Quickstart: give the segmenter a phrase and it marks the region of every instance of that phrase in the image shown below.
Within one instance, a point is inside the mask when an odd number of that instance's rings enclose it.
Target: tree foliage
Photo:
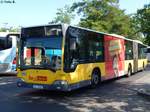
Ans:
[[[0,30],[0,32],[8,32],[6,31],[13,32],[19,32],[20,29],[19,28],[15,28],[11,27],[9,28],[1,27]]]
[[[74,2],[71,7],[71,9],[68,5],[61,9],[58,9],[56,16],[53,21],[49,22],[52,23],[66,23],[70,24],[75,15],[72,13],[77,13],[80,17],[80,21],[78,24],[79,26],[95,30],[102,32],[120,34],[118,35],[122,35],[128,38],[141,40],[142,42],[144,39],[143,37],[142,39],[142,35],[143,33],[146,38],[145,38],[145,42],[149,44],[150,46],[150,4],[145,6],[143,9],[138,10],[136,14],[129,15],[125,14],[124,10],[121,10],[119,7],[119,0],[82,0],[78,2]]]
[[[50,23],[49,21],[50,24],[57,23],[65,23],[70,24],[72,19],[74,18],[74,15],[71,10],[69,6],[66,5],[64,8],[61,8],[57,10],[56,17],[54,19],[54,21],[53,19]]]
[[[129,22],[130,26],[129,29],[128,38],[132,39],[136,39],[141,41],[144,42],[143,34],[140,32],[138,24],[139,23],[135,15],[137,14],[131,14],[130,17],[130,24]]]
[[[141,32],[142,32],[145,38],[145,44],[146,42],[149,46],[150,44],[150,4],[148,4],[144,6],[144,8],[138,10],[134,17],[136,21],[136,27],[140,33]]]
[[[131,25],[131,21],[129,16],[124,13],[124,10],[119,9],[119,1],[117,0],[82,0],[81,2],[73,3],[72,8],[73,11],[77,11],[77,13],[81,15],[81,19],[79,23],[80,26],[96,30],[103,32],[114,33],[126,36],[128,36],[128,34],[132,32],[130,31]]]

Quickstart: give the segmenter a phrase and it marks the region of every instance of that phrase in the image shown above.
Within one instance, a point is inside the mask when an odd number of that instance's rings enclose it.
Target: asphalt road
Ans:
[[[16,86],[16,82],[17,78],[13,76],[6,76],[0,77],[0,112],[65,112],[69,111],[82,112],[150,112],[150,100],[137,94],[137,90],[143,88],[150,88],[150,70],[147,69],[146,71],[140,72],[137,73],[128,78],[126,77],[122,77],[117,79],[104,82],[98,87],[94,89],[92,89],[89,87],[79,89],[72,92],[67,93],[63,92],[39,90],[24,88],[19,88]]]

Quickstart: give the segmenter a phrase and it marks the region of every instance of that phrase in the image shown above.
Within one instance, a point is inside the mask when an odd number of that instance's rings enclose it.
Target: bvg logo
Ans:
[[[29,80],[36,81],[36,76],[33,76],[29,75]]]
[[[45,76],[33,76],[29,75],[29,80],[36,81],[47,81],[47,77]]]

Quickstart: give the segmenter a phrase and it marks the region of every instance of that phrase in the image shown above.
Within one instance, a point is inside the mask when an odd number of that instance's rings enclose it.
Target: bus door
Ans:
[[[133,43],[133,58],[134,64],[133,69],[134,67],[134,72],[137,72],[138,70],[138,43],[134,42]]]

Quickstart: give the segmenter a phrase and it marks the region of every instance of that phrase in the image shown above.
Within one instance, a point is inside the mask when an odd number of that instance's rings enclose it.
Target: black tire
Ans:
[[[132,69],[131,65],[129,65],[127,75],[127,77],[130,77],[132,74]]]
[[[101,82],[100,74],[99,70],[95,70],[92,72],[91,79],[91,87],[94,88]]]

